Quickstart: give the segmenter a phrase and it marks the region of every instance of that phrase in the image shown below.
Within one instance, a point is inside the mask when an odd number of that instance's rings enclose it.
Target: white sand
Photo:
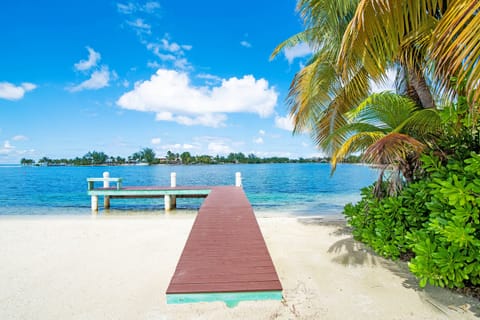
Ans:
[[[340,226],[311,223],[300,223],[296,218],[260,218],[259,222],[284,288],[284,301],[241,302],[237,307],[229,309],[221,302],[178,305],[166,305],[165,292],[192,224],[194,216],[175,215],[168,217],[58,217],[0,218],[0,319],[247,319],[477,319],[480,315],[479,301],[436,288],[419,289],[405,264],[388,262],[371,254],[359,244]]]

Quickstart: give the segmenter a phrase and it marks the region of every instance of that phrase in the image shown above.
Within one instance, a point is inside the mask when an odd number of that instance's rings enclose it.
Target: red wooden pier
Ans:
[[[241,300],[282,299],[282,287],[258,224],[251,206],[242,188],[233,186],[223,186],[213,187],[199,211],[166,293],[168,303],[181,303],[207,301],[224,301],[229,306],[234,306]]]
[[[236,172],[236,186],[220,186],[216,187],[202,186],[178,187],[176,183],[176,173],[171,173],[171,187],[122,187],[122,178],[110,178],[106,171],[103,178],[88,178],[88,193],[91,197],[93,212],[98,211],[98,197],[103,196],[105,209],[110,208],[110,198],[132,198],[165,197],[165,210],[175,209],[176,197],[206,197],[197,215],[171,281],[166,291],[167,303],[178,303],[224,301],[230,308],[244,300],[282,300],[282,287],[258,224],[252,207],[241,186],[241,174]],[[94,182],[103,182],[103,188],[94,188]],[[116,187],[110,187],[108,182],[116,182]]]

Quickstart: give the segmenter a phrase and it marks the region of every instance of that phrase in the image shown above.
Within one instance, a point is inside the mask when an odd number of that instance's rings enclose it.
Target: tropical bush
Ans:
[[[414,257],[409,264],[410,269],[420,280],[420,285],[424,287],[427,283],[438,286],[453,288],[480,284],[480,155],[472,151],[470,155],[465,161],[453,154],[442,159],[434,154],[424,155],[422,159],[425,176],[423,180],[407,185],[398,196],[378,199],[372,194],[373,186],[362,190],[362,200],[354,205],[348,204],[344,211],[348,222],[353,228],[354,237],[370,246],[380,255],[394,259],[413,252]]]
[[[471,157],[464,160],[450,159],[445,166],[441,164],[439,158],[431,155],[424,157],[425,169],[431,173],[428,185],[428,192],[431,198],[426,204],[429,212],[429,218],[422,228],[411,233],[408,238],[415,256],[410,263],[410,269],[420,280],[420,285],[425,286],[427,282],[433,285],[444,287],[463,287],[467,284],[480,285],[480,223],[479,219],[480,205],[480,155],[472,152]]]
[[[423,224],[428,220],[428,211],[426,204],[430,199],[430,194],[426,191],[427,183],[423,181],[410,184],[405,188],[395,197],[388,197],[381,199],[377,198],[372,191],[374,186],[367,187],[362,190],[362,200],[356,204],[347,204],[344,209],[344,213],[350,226],[353,227],[352,233],[356,239],[365,243],[372,247],[379,254],[387,258],[397,259],[403,255],[408,255],[411,251],[412,246],[410,241],[412,232],[421,229]]]

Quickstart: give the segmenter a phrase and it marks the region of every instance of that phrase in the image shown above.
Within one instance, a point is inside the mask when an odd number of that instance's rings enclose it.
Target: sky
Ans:
[[[308,134],[294,135],[286,99],[291,80],[312,53],[303,45],[287,50],[271,61],[269,57],[277,45],[289,37],[303,30],[302,21],[295,9],[296,0],[262,0],[226,1],[222,0],[188,1],[161,0],[149,1],[118,0],[2,0],[0,14],[0,163],[18,163],[22,157],[37,160],[45,156],[53,159],[81,157],[90,151],[102,151],[109,155],[126,157],[144,148],[152,148],[160,158],[168,152],[217,155],[227,155],[232,152],[252,153],[260,157],[283,156],[293,158],[322,156]]]

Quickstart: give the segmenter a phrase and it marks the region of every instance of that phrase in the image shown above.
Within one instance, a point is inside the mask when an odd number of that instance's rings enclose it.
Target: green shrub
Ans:
[[[453,153],[442,160],[433,155],[427,155],[422,158],[425,179],[405,186],[398,196],[378,199],[373,196],[373,186],[362,189],[362,200],[354,205],[349,203],[344,210],[347,221],[353,228],[353,237],[371,246],[379,255],[395,259],[408,252],[414,252],[414,257],[409,264],[410,269],[420,280],[420,285],[424,287],[427,283],[443,287],[463,287],[467,285],[480,285],[480,155],[473,152],[465,161]]]
[[[480,156],[472,152],[471,157],[463,161],[450,159],[445,166],[441,166],[438,158],[431,156],[424,156],[425,169],[431,172],[431,181],[428,185],[431,200],[426,204],[430,213],[429,218],[422,229],[413,233],[408,237],[416,256],[410,263],[410,269],[419,279],[422,287],[427,283],[443,287],[462,287],[466,284],[480,285],[480,225],[479,221],[480,203]]]
[[[345,207],[344,212],[348,222],[353,228],[353,234],[356,239],[366,243],[374,249],[380,255],[394,259],[398,258],[403,254],[409,252],[411,248],[407,236],[411,231],[420,228],[428,218],[426,204],[428,195],[425,191],[425,182],[418,182],[409,185],[401,191],[398,196],[379,199],[375,198],[372,192],[373,186],[362,189],[362,200],[355,205],[349,204]]]

